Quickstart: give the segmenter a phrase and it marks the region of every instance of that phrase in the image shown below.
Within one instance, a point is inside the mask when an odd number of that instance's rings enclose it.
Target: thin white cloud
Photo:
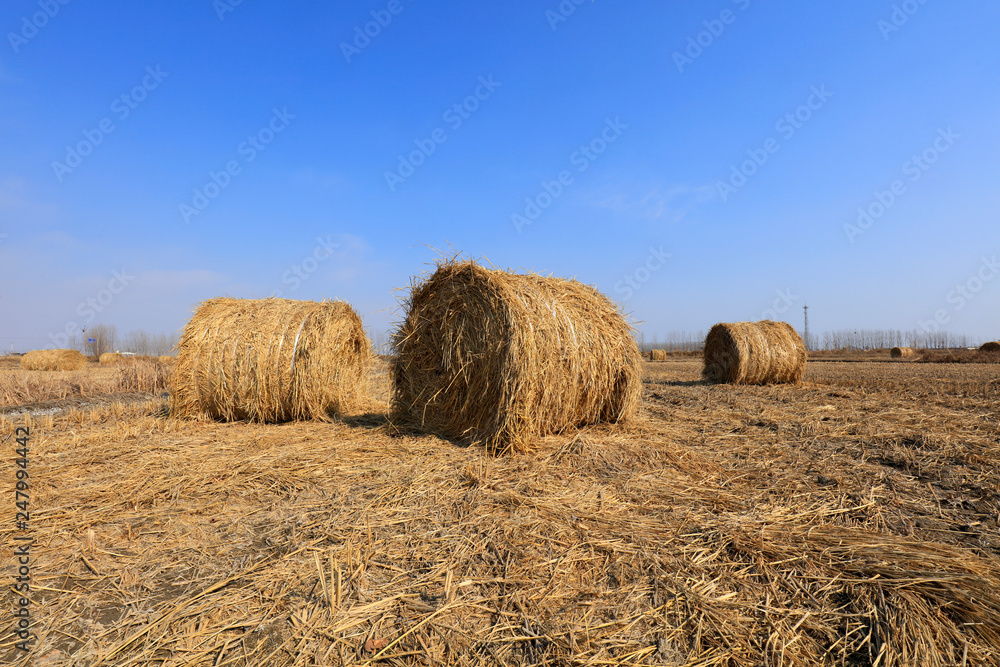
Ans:
[[[58,209],[56,205],[36,202],[30,196],[28,183],[21,177],[14,175],[8,175],[0,179],[0,216],[5,220],[5,226],[13,226],[30,222],[37,222],[53,218]]]
[[[631,191],[620,191],[596,200],[595,204],[602,208],[648,220],[665,220],[671,222],[679,222],[696,206],[712,199],[716,194],[710,186],[695,186],[684,184],[675,184],[668,186],[658,185],[636,188]]]

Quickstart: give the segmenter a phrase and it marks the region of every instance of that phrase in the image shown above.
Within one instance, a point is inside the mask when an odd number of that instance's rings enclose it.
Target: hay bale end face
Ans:
[[[349,304],[337,301],[317,302],[271,298],[260,300],[217,298],[202,302],[185,328],[178,345],[178,356],[170,377],[171,415],[181,417],[205,416],[216,419],[279,422],[302,419],[327,419],[351,409],[365,395],[372,350],[358,315]]]
[[[123,355],[113,352],[107,352],[100,355],[99,360],[99,364],[103,367],[114,366],[121,362]]]
[[[81,370],[86,367],[86,358],[78,350],[60,349],[54,350],[42,350],[30,351],[22,356],[20,362],[22,368],[26,370],[39,370],[58,371]]]
[[[979,351],[986,352],[1000,352],[1000,342],[994,341],[984,343],[984,344],[980,346]]]
[[[667,358],[667,351],[663,349],[652,349],[650,352],[650,361],[665,361]]]
[[[713,326],[705,339],[703,379],[712,383],[755,384],[786,383],[799,383],[804,371],[807,357],[806,348],[799,334],[788,323],[766,320],[758,322],[721,323]]]
[[[915,352],[912,348],[906,347],[893,347],[890,351],[890,358],[911,358],[915,356]]]
[[[482,442],[494,452],[524,451],[539,437],[584,424],[625,421],[637,410],[641,388],[641,356],[631,330],[618,308],[595,288],[570,280],[489,269],[472,262],[445,262],[424,283],[415,283],[408,301],[406,317],[394,337],[392,412],[394,421],[415,423],[447,437]]]

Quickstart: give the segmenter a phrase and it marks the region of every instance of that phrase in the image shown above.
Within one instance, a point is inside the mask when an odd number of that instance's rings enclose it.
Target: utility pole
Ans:
[[[808,309],[807,303],[803,308],[804,312],[804,338],[805,346],[807,350],[810,348],[810,336],[809,332]]]

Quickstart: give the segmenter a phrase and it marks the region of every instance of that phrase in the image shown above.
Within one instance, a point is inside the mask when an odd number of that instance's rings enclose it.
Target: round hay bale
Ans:
[[[915,356],[915,352],[912,348],[906,347],[893,347],[890,351],[890,358],[911,358]]]
[[[667,354],[666,350],[660,349],[652,349],[650,353],[650,357],[651,361],[665,361],[667,358]]]
[[[807,357],[806,348],[799,334],[788,323],[766,320],[758,322],[720,323],[712,327],[705,340],[703,377],[707,382],[743,384],[798,383],[804,371]]]
[[[980,346],[979,351],[986,352],[1000,352],[1000,342],[993,341],[991,342],[987,342]]]
[[[482,442],[494,452],[525,451],[537,437],[585,424],[624,421],[636,413],[641,391],[641,356],[629,326],[617,306],[592,287],[570,280],[489,269],[470,261],[442,263],[426,281],[414,284],[407,303],[407,315],[392,339],[397,354],[392,363],[392,420],[412,422],[448,437]]]
[[[86,367],[86,358],[78,350],[57,349],[55,350],[39,350],[28,352],[21,357],[20,363],[22,368],[26,370],[41,370],[58,371],[81,370]]]
[[[107,352],[100,355],[99,359],[99,363],[102,367],[115,366],[120,363],[123,358],[121,354],[114,352]]]
[[[178,347],[177,361],[170,377],[171,416],[183,417],[207,416],[215,419],[278,422],[302,419],[327,419],[351,409],[365,393],[372,351],[359,316],[349,304],[338,301],[313,302],[272,298],[260,300],[217,298],[202,302],[184,329]]]

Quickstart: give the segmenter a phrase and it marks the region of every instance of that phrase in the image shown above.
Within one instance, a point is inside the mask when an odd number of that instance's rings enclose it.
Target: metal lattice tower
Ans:
[[[808,309],[808,305],[804,305],[803,309],[804,311],[804,338],[805,346],[807,350],[810,348],[810,336],[809,332]]]

